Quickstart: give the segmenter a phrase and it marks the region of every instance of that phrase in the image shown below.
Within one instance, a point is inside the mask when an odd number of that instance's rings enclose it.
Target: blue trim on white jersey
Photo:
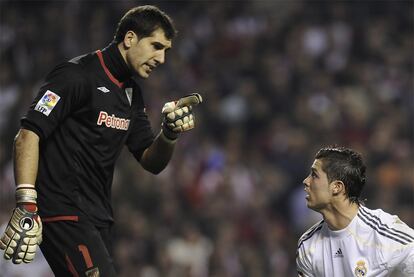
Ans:
[[[299,249],[304,242],[305,241],[309,239],[318,231],[323,227],[324,220],[322,220],[310,228],[307,232],[305,232],[299,241],[298,246],[297,248]]]
[[[362,207],[361,206],[358,216],[363,222],[383,236],[400,243],[404,245],[406,245],[413,242],[414,241],[411,236],[403,232],[394,229],[387,226],[386,224],[382,223],[380,219],[374,215],[373,215],[366,210]],[[400,233],[401,234],[397,234],[396,232]]]
[[[402,237],[404,237],[408,242],[413,242],[414,241],[414,237],[406,233],[391,227],[390,227],[386,224],[385,223],[381,222],[381,219],[375,215],[374,214],[370,213],[370,211],[367,208],[364,207],[361,207],[360,211],[361,210],[361,213],[363,213],[364,215],[372,217],[374,219],[377,221],[378,224],[377,225],[380,225],[383,226],[383,228],[381,228],[383,230],[387,229],[390,233],[393,233],[393,234],[398,236],[398,234],[402,235]],[[394,232],[399,234],[398,234],[394,234]]]

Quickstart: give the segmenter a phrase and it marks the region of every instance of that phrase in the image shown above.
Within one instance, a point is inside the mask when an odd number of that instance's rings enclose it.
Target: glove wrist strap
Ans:
[[[16,199],[16,204],[35,204],[36,206],[37,193],[35,189],[35,186],[31,184],[21,184],[16,187],[16,191],[15,195]]]
[[[163,130],[160,132],[160,136],[163,140],[164,141],[169,144],[175,144],[177,140],[177,138],[173,139],[168,137],[165,133],[165,130]]]

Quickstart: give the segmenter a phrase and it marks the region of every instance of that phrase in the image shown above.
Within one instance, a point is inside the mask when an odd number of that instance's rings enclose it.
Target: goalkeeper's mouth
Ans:
[[[149,64],[145,63],[144,65],[144,69],[148,75],[150,72],[151,74],[152,70],[156,67]]]

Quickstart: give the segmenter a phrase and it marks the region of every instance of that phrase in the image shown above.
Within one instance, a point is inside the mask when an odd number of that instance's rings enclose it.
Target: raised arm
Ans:
[[[185,132],[194,128],[195,124],[195,119],[193,113],[192,107],[202,102],[202,96],[196,93],[193,93],[182,98],[177,101],[167,102],[162,109],[163,118],[162,129],[155,139],[151,146],[146,149],[143,153],[140,161],[143,168],[155,174],[157,174],[163,170],[171,159],[175,144],[179,134]]]

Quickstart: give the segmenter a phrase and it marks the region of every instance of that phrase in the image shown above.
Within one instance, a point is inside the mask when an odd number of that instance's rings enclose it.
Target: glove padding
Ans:
[[[37,247],[42,241],[42,223],[37,213],[37,209],[34,201],[36,198],[32,192],[28,195],[20,195],[16,194],[18,205],[13,211],[13,213],[4,233],[0,240],[0,249],[4,250],[4,258],[8,260],[12,259],[12,263],[19,264],[23,261],[25,263],[30,263],[34,259]],[[20,199],[29,200],[24,204],[19,204]],[[27,191],[30,189],[26,187],[20,191]],[[30,212],[26,207],[30,207],[34,210]]]
[[[174,141],[178,136],[179,133],[187,131],[194,128],[195,124],[194,117],[192,110],[192,105],[197,105],[202,102],[202,98],[200,94],[196,93],[193,93],[182,98],[176,101],[169,102],[165,104],[162,110],[162,114],[164,115],[162,126],[163,132],[166,137]]]

